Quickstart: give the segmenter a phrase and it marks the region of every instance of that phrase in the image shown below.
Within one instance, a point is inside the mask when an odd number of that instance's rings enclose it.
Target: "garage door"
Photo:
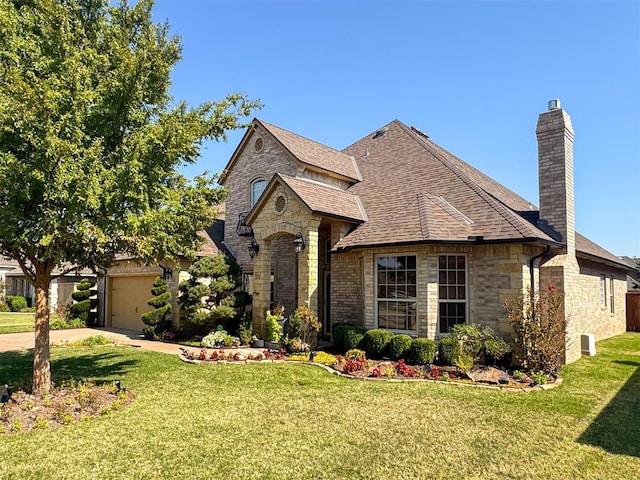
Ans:
[[[112,277],[111,300],[111,327],[140,331],[146,326],[141,319],[141,314],[152,309],[147,303],[151,296],[151,292],[152,285],[156,277],[154,276],[132,276],[128,277]]]

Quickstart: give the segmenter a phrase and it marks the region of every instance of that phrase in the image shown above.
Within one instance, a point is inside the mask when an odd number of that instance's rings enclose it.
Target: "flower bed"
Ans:
[[[290,355],[284,350],[252,349],[222,348],[214,350],[203,348],[198,351],[182,349],[181,359],[190,363],[221,362],[296,361],[320,365],[332,372],[344,377],[371,380],[415,380],[449,382],[477,386],[481,385],[520,390],[529,390],[533,388],[548,388],[560,384],[562,379],[538,376],[535,380],[528,376],[518,372],[510,373],[489,367],[479,368],[465,372],[456,367],[430,364],[422,365],[409,365],[403,360],[394,361],[386,360],[369,360],[362,356],[354,355],[349,357],[340,355],[334,356],[323,351]],[[496,380],[473,380],[481,376],[483,372],[492,372]]]

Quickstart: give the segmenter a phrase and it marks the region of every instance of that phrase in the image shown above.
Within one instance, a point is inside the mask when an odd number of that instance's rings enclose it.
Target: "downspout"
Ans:
[[[535,288],[534,267],[534,261],[548,254],[551,250],[551,246],[547,244],[546,250],[539,254],[532,257],[529,262],[530,278],[530,294],[532,313],[533,315],[534,303]]]

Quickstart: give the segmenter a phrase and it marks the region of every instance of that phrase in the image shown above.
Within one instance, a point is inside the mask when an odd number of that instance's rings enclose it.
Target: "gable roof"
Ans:
[[[355,157],[364,180],[347,190],[360,196],[370,219],[341,240],[336,247],[342,249],[386,244],[436,242],[468,242],[481,236],[484,241],[520,241],[533,240],[556,244],[553,239],[518,213],[536,210],[530,203],[429,140],[425,134],[394,120],[376,133],[369,135],[344,150]]]
[[[352,180],[357,181],[361,180],[361,176],[354,158],[350,155],[344,153],[289,131],[268,123],[261,120],[253,120],[261,125],[275,137],[278,142],[296,158],[301,162],[325,171],[337,173]]]
[[[279,143],[282,148],[298,161],[313,170],[317,170],[334,175],[347,180],[352,183],[361,180],[361,176],[354,158],[349,155],[322,144],[258,119],[254,118],[251,124],[260,126],[267,132]],[[243,149],[255,132],[255,128],[248,128],[243,137],[220,176],[219,183],[223,185],[229,172],[233,167]]]
[[[368,219],[362,207],[359,197],[348,191],[310,180],[277,173],[273,176],[260,198],[247,217],[247,222],[250,224],[261,209],[277,184],[282,184],[289,188],[309,210],[320,215],[344,220],[354,223],[362,223]]]

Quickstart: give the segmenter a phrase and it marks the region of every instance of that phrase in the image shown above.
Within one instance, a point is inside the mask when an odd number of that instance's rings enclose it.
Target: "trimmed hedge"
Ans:
[[[439,343],[439,360],[443,363],[449,365],[454,365],[454,363],[459,357],[462,352],[461,349],[460,342],[454,336],[450,335],[441,339]]]
[[[350,323],[342,322],[344,323],[337,323],[332,326],[332,335],[335,347],[340,351],[346,351],[355,348],[359,348],[366,329],[354,325]]]
[[[380,358],[388,353],[388,347],[390,342],[394,336],[394,333],[388,330],[380,329],[373,329],[365,332],[362,342],[362,346],[369,358]]]
[[[398,334],[393,337],[389,343],[389,354],[392,360],[397,360],[402,358],[407,360],[407,355],[411,347],[413,340],[411,336],[404,334]]]
[[[20,312],[28,307],[27,301],[25,297],[21,296],[17,296],[7,295],[6,297],[6,301],[9,307],[12,312]]]
[[[436,346],[433,340],[425,338],[417,338],[412,340],[408,353],[408,359],[410,363],[422,365],[428,363],[432,363],[435,356]]]

